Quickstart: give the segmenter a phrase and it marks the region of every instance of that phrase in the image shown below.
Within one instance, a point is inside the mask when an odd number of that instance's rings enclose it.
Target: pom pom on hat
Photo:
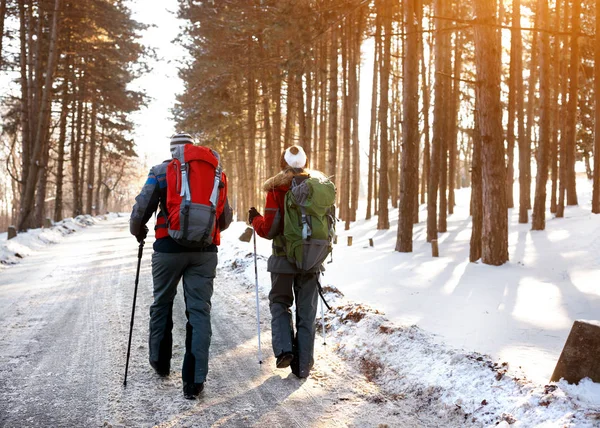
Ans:
[[[294,145],[286,149],[284,153],[284,157],[285,161],[290,167],[295,168],[303,168],[306,166],[307,158],[305,151],[299,146]]]

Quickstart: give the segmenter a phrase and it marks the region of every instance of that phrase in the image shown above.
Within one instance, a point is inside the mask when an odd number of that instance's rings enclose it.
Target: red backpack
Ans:
[[[218,232],[217,219],[223,210],[223,204],[220,195],[220,189],[225,186],[220,160],[218,153],[206,147],[185,144],[174,148],[173,159],[168,165],[166,174],[167,190],[166,212],[168,213],[168,234],[179,244],[188,247],[205,247],[214,243],[218,245]]]

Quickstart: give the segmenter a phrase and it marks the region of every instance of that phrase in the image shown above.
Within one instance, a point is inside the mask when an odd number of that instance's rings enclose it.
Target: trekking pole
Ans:
[[[331,310],[331,307],[327,303],[323,295],[323,292],[319,277],[323,273],[319,273],[317,277],[317,282],[318,292],[321,298],[321,311],[322,325],[323,345],[326,345],[326,335],[324,311],[324,305],[327,306],[327,310]]]
[[[256,232],[257,231],[253,230],[254,252],[255,281],[256,289],[256,312],[257,322],[258,344],[258,356],[259,364],[262,364],[262,352],[261,347],[260,326],[260,322],[259,299],[258,278],[257,261],[257,257],[256,236]]]
[[[323,300],[321,300],[321,310],[322,326],[323,344],[325,347],[326,345],[326,333],[325,326],[324,307]]]
[[[135,282],[134,294],[132,311],[128,344],[126,360],[125,374],[124,379],[123,386],[126,387],[127,383],[127,377],[130,354],[131,345],[135,311],[137,293],[138,287],[141,262],[144,244],[144,240],[142,240],[139,245],[138,256],[137,268]]]

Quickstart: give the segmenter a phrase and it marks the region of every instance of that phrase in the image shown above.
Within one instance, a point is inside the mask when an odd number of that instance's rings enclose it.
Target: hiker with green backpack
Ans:
[[[319,276],[324,269],[322,265],[332,249],[332,241],[335,234],[335,206],[336,190],[334,184],[320,172],[307,169],[307,155],[301,147],[295,145],[288,148],[282,153],[280,161],[281,171],[266,181],[263,187],[267,193],[264,217],[253,206],[249,211],[249,222],[259,236],[273,241],[272,250],[267,269],[271,274],[271,290],[269,294],[270,311],[272,316],[272,344],[277,368],[290,367],[293,374],[300,378],[307,378],[314,363],[313,354],[316,329],[315,323],[320,285]],[[295,330],[291,310],[294,300],[296,307]]]

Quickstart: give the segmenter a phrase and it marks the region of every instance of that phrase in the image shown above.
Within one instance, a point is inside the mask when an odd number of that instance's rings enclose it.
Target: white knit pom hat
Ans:
[[[307,161],[307,157],[305,152],[302,147],[295,145],[288,148],[284,151],[283,157],[285,161],[290,167],[295,168],[305,168]]]

